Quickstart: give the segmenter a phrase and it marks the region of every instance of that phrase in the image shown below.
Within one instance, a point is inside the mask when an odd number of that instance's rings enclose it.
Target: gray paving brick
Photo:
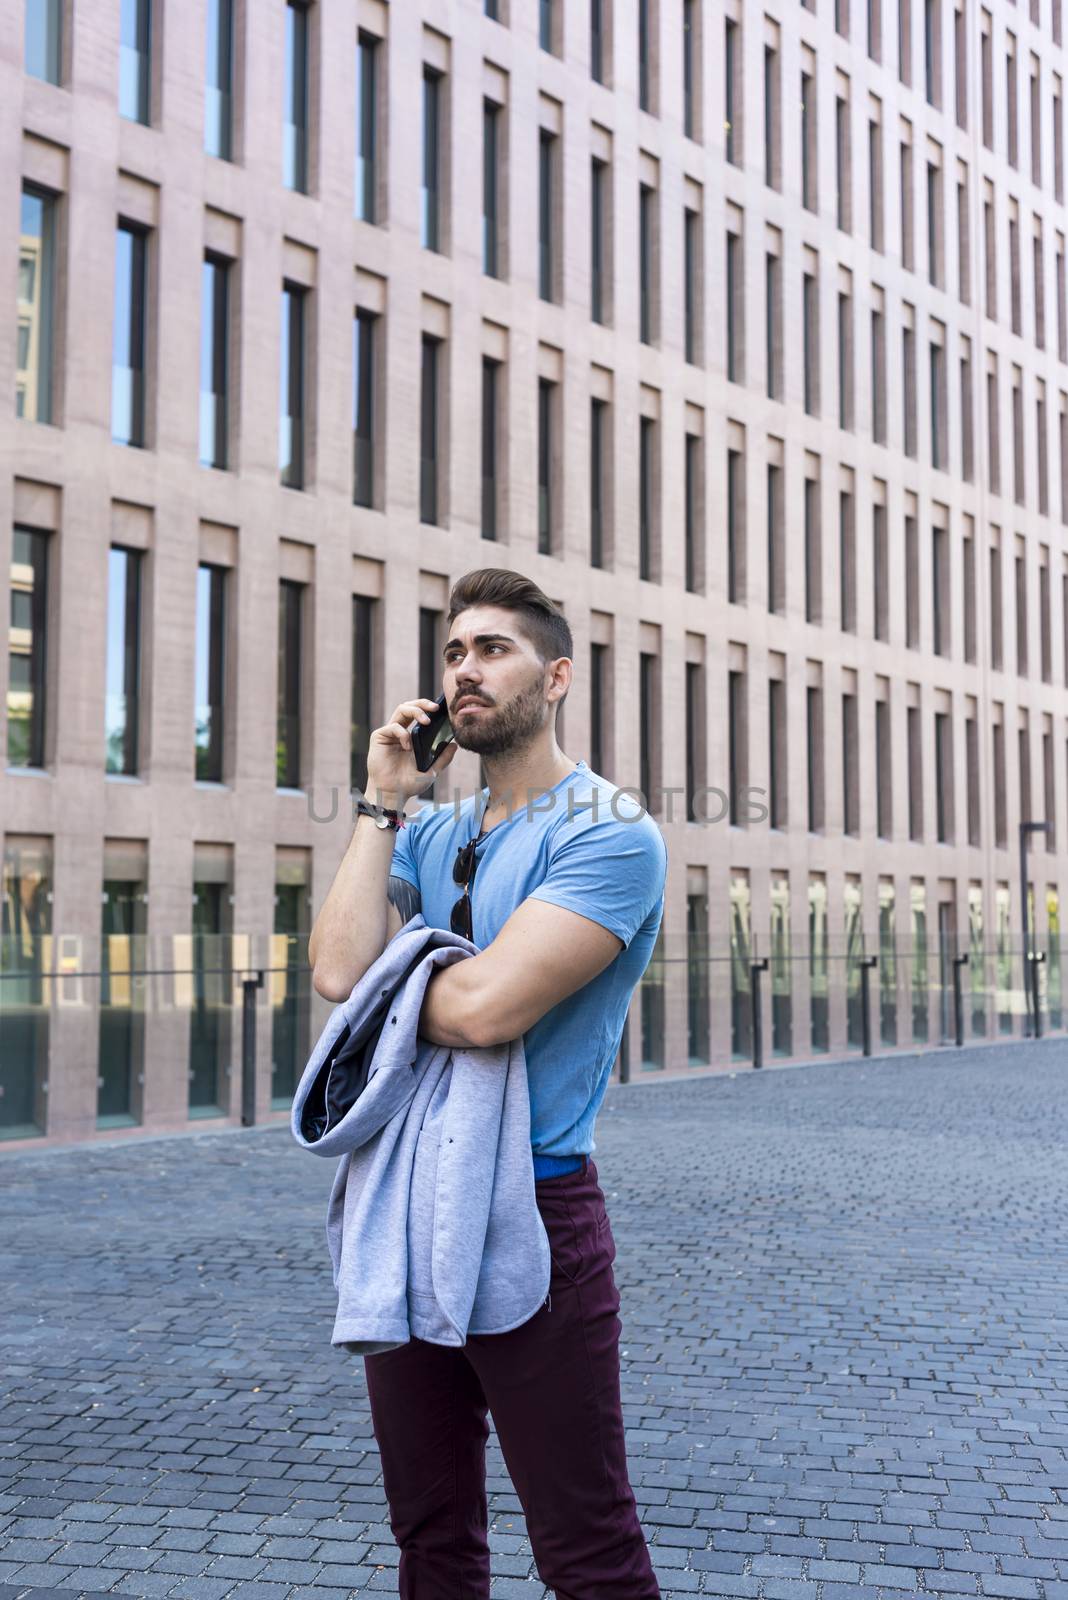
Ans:
[[[1068,1409],[1049,1362],[1062,1314],[1055,1288],[1068,1275],[1066,1041],[949,1053],[611,1089],[599,1122],[597,1160],[613,1223],[623,1315],[622,1378],[632,1476],[665,1600],[685,1594],[850,1600],[915,1593],[982,1594],[990,1600],[1068,1600]],[[362,1371],[327,1344],[334,1301],[321,1237],[325,1174],[278,1128],[0,1156],[0,1175],[18,1172],[20,1203],[12,1328],[33,1327],[34,1354],[0,1334],[0,1600],[17,1600],[22,1589],[180,1600],[341,1600],[396,1593],[397,1552],[389,1529]],[[492,1433],[488,1461],[495,1597],[542,1600],[519,1505]],[[61,1273],[38,1270],[65,1248]]]

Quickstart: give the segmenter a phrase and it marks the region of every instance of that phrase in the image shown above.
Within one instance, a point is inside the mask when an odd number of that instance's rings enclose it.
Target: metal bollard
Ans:
[[[762,1017],[760,973],[768,970],[769,962],[768,957],[754,959],[750,961],[751,990],[751,1021],[753,1066],[756,1070],[762,1067],[763,1058],[762,1037]]]
[[[255,976],[242,979],[242,1126],[254,1126],[256,1117],[256,991],[264,986],[264,971],[258,970]]]
[[[963,1046],[963,1022],[962,967],[969,964],[970,956],[966,953],[953,958],[953,981],[955,1025],[955,1042],[958,1047]]]
[[[870,1056],[872,1052],[870,991],[870,972],[877,964],[877,955],[861,956],[859,962],[861,983],[862,1039],[862,1052],[864,1056]]]
[[[1044,952],[1032,951],[1030,955],[1031,971],[1031,986],[1034,1022],[1034,1036],[1037,1040],[1042,1037],[1042,1024],[1040,994],[1039,967],[1046,959]]]

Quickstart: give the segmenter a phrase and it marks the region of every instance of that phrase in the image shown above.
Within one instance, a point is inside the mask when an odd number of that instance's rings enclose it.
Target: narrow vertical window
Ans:
[[[805,619],[810,622],[819,622],[822,618],[822,535],[820,521],[820,487],[818,478],[806,477],[804,489],[804,555],[805,577]]]
[[[606,38],[606,8],[609,0],[590,0],[590,69],[593,80],[602,85],[606,82],[605,66]]]
[[[652,581],[653,575],[653,560],[655,505],[655,446],[656,424],[654,419],[643,416],[640,420],[639,451],[639,578]]]
[[[968,61],[967,22],[965,4],[960,2],[955,9],[954,21],[955,37],[956,117],[957,124],[963,131],[968,128]]]
[[[969,343],[963,343],[960,364],[961,457],[961,475],[965,482],[974,482],[974,413],[972,367]]]
[[[848,232],[851,228],[851,191],[849,101],[839,95],[835,103],[836,158],[837,188],[836,217],[838,228]]]
[[[745,578],[744,465],[742,451],[735,449],[727,449],[727,597],[730,603],[740,603],[744,600]]]
[[[539,294],[541,299],[551,302],[556,298],[556,257],[554,220],[556,176],[556,135],[543,127],[539,132],[538,204],[539,210]]]
[[[889,551],[887,531],[887,513],[885,504],[877,503],[873,508],[873,554],[872,569],[874,589],[873,620],[874,639],[886,642],[889,637],[889,608],[890,590]]]
[[[780,188],[781,154],[779,133],[780,123],[780,112],[779,51],[769,45],[764,46],[764,113],[765,185],[775,188]]]
[[[369,508],[375,505],[375,461],[377,401],[376,390],[377,351],[377,316],[368,310],[358,309],[353,322],[353,394],[354,504]]]
[[[946,656],[950,654],[951,622],[951,611],[949,553],[949,536],[945,527],[932,527],[932,647],[935,654]]]
[[[730,670],[728,676],[728,820],[730,826],[745,826],[747,818],[742,809],[742,793],[748,784],[746,705],[746,674],[740,670]]]
[[[640,337],[642,342],[648,344],[654,341],[655,316],[653,300],[654,284],[655,216],[656,190],[642,183],[639,193],[639,278],[640,300]]]
[[[839,495],[839,543],[840,623],[842,631],[855,633],[857,628],[857,578],[855,500],[851,492],[843,490]]]
[[[920,707],[913,705],[906,707],[908,771],[908,836],[911,841],[920,841],[923,837],[923,780]]]
[[[876,705],[876,785],[877,837],[888,840],[892,834],[892,782],[891,765],[890,706],[888,700],[877,700]]]
[[[120,223],[116,235],[116,262],[114,296],[111,438],[117,443],[138,447],[145,444],[145,376],[146,342],[147,244],[145,232],[129,223]]]
[[[978,846],[981,842],[980,775],[978,725],[976,716],[969,716],[965,723],[965,739],[968,833],[967,843],[971,846]],[[981,961],[972,983],[981,982]]]
[[[910,513],[905,519],[905,642],[907,648],[915,649],[919,648],[920,628],[920,613],[919,592],[920,570],[918,527],[916,516]]]
[[[903,434],[905,454],[914,458],[917,453],[917,434],[916,409],[917,383],[915,333],[911,326],[905,326],[902,331],[903,389]]]
[[[699,0],[683,0],[682,15],[683,87],[683,133],[690,138],[700,138],[700,133],[698,118],[700,101],[698,91],[699,55]]]
[[[767,553],[767,602],[769,612],[782,614],[785,609],[785,542],[782,468],[777,464],[769,464],[767,468]]]
[[[279,618],[277,696],[276,787],[299,788],[301,776],[301,706],[303,629],[302,602],[304,585],[284,579],[279,582]]]
[[[371,224],[378,222],[378,74],[379,40],[361,30],[357,43],[356,84],[357,101],[356,110],[356,217]]]
[[[481,453],[482,494],[481,499],[481,530],[483,538],[496,539],[498,530],[498,485],[499,385],[500,361],[484,356],[482,362]]]
[[[819,415],[819,336],[818,313],[818,280],[814,272],[804,272],[802,282],[802,325],[803,401],[805,412],[810,415]]]
[[[132,776],[137,770],[137,684],[141,667],[141,552],[114,544],[107,553],[107,656],[104,706],[104,771]]]
[[[838,356],[839,426],[844,430],[852,430],[854,423],[854,370],[853,347],[853,295],[840,291],[838,295]]]
[[[701,214],[688,208],[684,212],[684,352],[686,361],[692,364],[700,361],[700,332],[698,319],[700,302],[700,239]]]
[[[743,365],[744,335],[744,284],[741,235],[728,230],[726,241],[726,361],[728,381],[744,382]]]
[[[556,385],[548,379],[539,378],[538,385],[538,545],[539,553],[552,555],[557,496],[555,490],[554,455],[555,433]]]
[[[55,326],[55,196],[24,184],[21,201],[16,323],[16,416],[45,423],[53,421],[53,357]]]
[[[421,345],[420,463],[420,521],[434,526],[439,520],[439,340],[424,334]]]
[[[128,119],[147,125],[151,119],[151,0],[121,0],[120,19],[119,106],[120,114]]]
[[[940,471],[947,468],[947,390],[944,346],[932,341],[929,348],[930,374],[931,447],[932,466]]]
[[[952,843],[954,834],[953,821],[953,784],[952,731],[949,713],[935,712],[935,789],[936,811],[936,837],[939,842]]]
[[[421,243],[423,247],[436,252],[440,250],[440,193],[441,75],[430,68],[423,68],[423,121]]]
[[[47,630],[49,566],[49,534],[18,526],[14,527],[10,571],[10,582],[7,708],[7,764],[12,767],[45,767]]]
[[[801,124],[800,143],[802,205],[813,213],[817,210],[818,132],[815,73],[801,72]]]
[[[639,108],[645,111],[652,111],[652,78],[650,54],[651,38],[651,27],[650,10],[654,0],[637,0],[638,10],[638,30]]]
[[[540,48],[548,52],[553,52],[555,45],[555,14],[556,0],[538,0],[539,8],[539,42]]]
[[[223,160],[231,161],[233,151],[234,0],[208,0],[205,102],[205,149],[208,154]]]
[[[873,309],[871,315],[871,371],[872,393],[871,400],[872,422],[872,434],[874,443],[886,444],[886,396],[887,392],[885,315],[881,309]]]
[[[283,180],[286,187],[300,193],[308,193],[309,63],[309,9],[303,0],[287,0],[285,20]]]
[[[62,80],[62,24],[63,0],[26,0],[24,62],[26,73],[58,86]]]
[[[653,653],[641,652],[639,662],[639,768],[640,790],[649,811],[655,813],[657,806],[657,791],[659,784],[659,746],[660,730],[657,659]]]
[[[976,659],[976,574],[975,539],[972,534],[966,534],[963,540],[963,648],[965,661],[974,665]]]
[[[882,158],[882,127],[879,121],[871,118],[869,125],[869,237],[872,248],[881,253],[883,249],[883,181]]]
[[[305,344],[306,292],[302,287],[286,282],[283,287],[281,306],[280,419],[279,446],[279,468],[282,485],[302,490],[305,480]]]
[[[941,0],[925,0],[925,20],[924,37],[926,98],[929,104],[936,107],[941,106]]]
[[[703,550],[701,546],[703,529],[702,506],[702,462],[703,440],[700,436],[686,433],[684,444],[684,543],[685,588],[691,592],[697,592],[703,585]]]
[[[195,715],[194,726],[195,776],[198,781],[223,782],[226,649],[226,570],[203,562],[198,568],[196,595],[195,684]]]
[[[741,164],[741,144],[738,117],[740,102],[740,86],[738,79],[741,65],[739,27],[734,20],[728,18],[725,23],[724,59],[725,113],[725,153],[727,161],[736,165]]]
[[[205,255],[202,267],[199,420],[199,461],[204,466],[222,469],[228,467],[229,409],[229,300],[230,262],[210,252]]]
[[[608,645],[594,641],[590,645],[590,766],[595,773],[604,774],[606,754],[607,660]]]
[[[780,399],[782,394],[781,352],[782,346],[781,262],[778,255],[768,251],[765,260],[766,357],[766,391],[769,398]]]
[[[607,254],[606,223],[607,219],[606,196],[608,168],[606,162],[594,157],[591,162],[591,317],[594,322],[602,324],[606,321],[606,266]]]
[[[365,794],[367,783],[367,759],[371,732],[376,724],[377,685],[375,667],[376,647],[377,599],[355,593],[352,597],[352,662],[350,756],[350,786]],[[436,613],[420,608],[421,635],[420,644],[421,670],[428,665],[424,658],[428,653],[421,632],[429,619],[431,626],[429,632],[435,632]],[[428,693],[428,686],[424,680],[423,691],[427,698],[435,698],[436,690]],[[434,667],[438,666],[439,658],[435,652]]]
[[[998,545],[992,544],[989,551],[990,647],[992,667],[996,670],[1003,670],[1004,658],[1003,605],[1001,552]]]
[[[859,741],[858,710],[857,695],[849,693],[842,695],[842,761],[843,783],[843,833],[852,836],[859,834],[859,782],[860,778],[858,753]]]
[[[817,686],[809,685],[806,689],[807,794],[807,826],[809,832],[818,833],[824,830],[824,760],[823,731],[823,701],[822,690]]]
[[[499,196],[500,192],[499,151],[500,106],[489,100],[483,101],[483,271],[487,276],[500,277],[499,222]]]
[[[768,682],[769,768],[768,823],[772,829],[785,829],[788,823],[788,759],[788,733],[786,697],[786,682],[779,677]]]
[[[593,567],[605,566],[605,520],[607,453],[607,402],[596,397],[591,400],[590,430],[590,560]]]

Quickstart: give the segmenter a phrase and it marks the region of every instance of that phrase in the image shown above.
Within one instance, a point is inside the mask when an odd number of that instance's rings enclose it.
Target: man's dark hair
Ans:
[[[496,606],[514,610],[522,630],[530,640],[543,663],[563,657],[573,658],[573,640],[568,622],[560,609],[533,581],[518,573],[498,568],[483,568],[470,571],[455,582],[449,595],[448,625],[450,629],[455,617],[462,611],[475,606]],[[556,703],[558,709],[566,698],[566,694]]]

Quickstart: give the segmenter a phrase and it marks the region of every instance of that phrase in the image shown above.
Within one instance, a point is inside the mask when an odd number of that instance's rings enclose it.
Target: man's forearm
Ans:
[[[479,1015],[478,976],[473,970],[479,957],[472,956],[437,969],[427,985],[418,1025],[418,1034],[436,1044],[453,1048],[476,1047],[482,1042],[484,1018]]]

